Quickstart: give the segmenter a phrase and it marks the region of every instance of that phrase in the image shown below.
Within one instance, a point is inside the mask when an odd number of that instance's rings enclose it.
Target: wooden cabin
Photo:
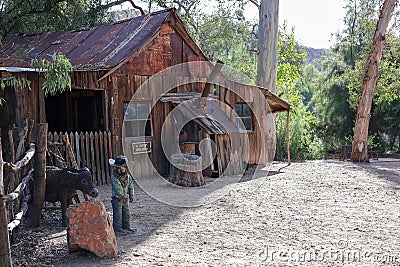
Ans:
[[[161,175],[167,175],[169,171],[168,155],[164,153],[161,140],[163,126],[167,124],[170,112],[176,107],[184,117],[189,112],[182,104],[198,96],[202,93],[209,75],[212,69],[212,65],[188,34],[182,21],[173,8],[114,23],[83,30],[17,35],[8,37],[3,41],[0,53],[0,71],[3,77],[11,76],[28,78],[31,82],[31,90],[16,88],[14,93],[7,93],[8,88],[3,92],[3,96],[13,99],[16,111],[11,117],[32,119],[36,122],[48,122],[49,136],[54,137],[54,132],[70,134],[76,152],[79,166],[90,164],[98,184],[107,183],[109,171],[107,159],[123,153],[131,160],[135,161],[135,175],[140,177],[153,175],[156,169]],[[268,116],[276,112],[289,111],[290,105],[268,90],[231,81],[220,73],[217,80],[212,81],[213,87],[204,108],[214,112],[200,112],[195,119],[187,123],[179,134],[170,138],[180,143],[180,150],[187,153],[199,153],[201,140],[207,138],[215,142],[214,150],[216,157],[205,171],[208,176],[214,173],[223,174],[230,161],[234,163],[228,174],[238,173],[247,164],[264,164],[268,161],[265,149],[268,144],[265,131]],[[41,87],[44,80],[43,74],[30,67],[29,59],[33,58],[42,59],[55,52],[65,55],[73,64],[72,91],[45,97]],[[233,145],[232,138],[237,135],[246,137],[251,152],[244,163],[241,159],[241,149]],[[245,131],[233,131],[239,119],[245,126]],[[220,122],[212,123],[213,118],[222,118],[225,126],[221,127]],[[103,138],[98,141],[90,137],[90,132]],[[239,118],[230,111],[228,109],[240,112]],[[216,100],[227,105],[219,108]],[[25,54],[25,59],[18,58],[17,54]],[[88,140],[100,143],[92,145]],[[98,157],[90,162],[89,157]],[[94,152],[88,152],[89,145]]]

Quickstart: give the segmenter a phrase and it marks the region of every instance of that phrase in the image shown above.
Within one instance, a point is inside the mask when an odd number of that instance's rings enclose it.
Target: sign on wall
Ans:
[[[139,143],[132,143],[132,153],[135,154],[150,153],[151,151],[151,142],[141,142]]]

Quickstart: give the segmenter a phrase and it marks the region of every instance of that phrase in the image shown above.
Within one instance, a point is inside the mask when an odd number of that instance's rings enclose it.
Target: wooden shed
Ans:
[[[201,93],[206,83],[205,79],[198,79],[194,82],[193,71],[189,65],[170,69],[169,73],[161,75],[149,82],[160,71],[189,62],[202,62],[212,68],[211,64],[188,34],[182,21],[173,8],[114,23],[83,30],[9,36],[3,41],[0,52],[0,71],[3,76],[9,75],[26,78],[31,81],[31,90],[17,88],[13,93],[2,92],[3,96],[13,99],[7,103],[14,103],[16,111],[11,118],[28,118],[38,122],[47,122],[49,126],[49,137],[65,133],[71,136],[73,147],[77,154],[79,166],[92,164],[91,169],[95,176],[98,184],[106,183],[109,172],[107,159],[123,152],[122,136],[129,141],[129,151],[124,151],[128,158],[135,161],[135,176],[150,176],[156,170],[163,175],[167,175],[169,171],[168,155],[164,153],[161,142],[162,128],[170,113],[178,103],[192,98]],[[221,77],[221,82],[215,85],[206,105],[213,106],[214,114],[203,114],[204,118],[200,118],[184,127],[189,137],[180,136],[181,149],[189,153],[198,153],[200,140],[207,136],[214,139],[217,145],[215,164],[212,171],[222,174],[231,158],[223,158],[227,149],[235,149],[227,138],[227,130],[206,124],[211,120],[207,116],[226,116],[226,125],[235,125],[239,118],[248,129],[243,133],[248,137],[251,154],[248,161],[240,164],[265,164],[268,160],[264,150],[268,143],[265,132],[266,117],[272,113],[290,110],[290,105],[266,89],[242,84]],[[45,97],[41,88],[44,79],[43,74],[29,67],[29,59],[33,58],[42,59],[55,52],[60,52],[70,60],[73,66],[72,79],[72,90],[58,95]],[[241,112],[240,118],[231,114],[223,114],[225,108],[218,108],[212,99],[225,103],[232,109]],[[260,124],[255,123],[254,114],[248,110],[249,102],[260,116]],[[171,80],[172,76],[189,82],[176,84]],[[236,173],[242,167],[238,167],[228,173]],[[25,59],[18,58],[17,54],[25,54]],[[151,114],[146,118],[140,114]],[[181,112],[185,112],[184,108],[180,107]]]

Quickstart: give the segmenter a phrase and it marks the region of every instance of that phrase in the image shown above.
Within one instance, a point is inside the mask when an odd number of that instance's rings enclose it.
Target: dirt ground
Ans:
[[[119,248],[118,258],[102,260],[87,252],[68,254],[65,229],[60,226],[59,211],[45,211],[41,228],[36,229],[22,228],[15,238],[15,243],[12,247],[14,266],[263,266],[267,265],[280,266],[307,265],[314,266],[380,266],[385,265],[400,266],[400,161],[386,159],[367,164],[357,164],[335,161],[310,161],[295,163],[288,167],[281,169],[286,164],[276,162],[269,167],[269,171],[262,170],[251,180],[249,173],[240,182],[226,185],[226,192],[215,201],[198,207],[182,208],[164,204],[147,195],[144,191],[136,186],[136,201],[131,204],[131,220],[138,233],[117,236]],[[110,185],[99,186],[100,196],[111,216]]]

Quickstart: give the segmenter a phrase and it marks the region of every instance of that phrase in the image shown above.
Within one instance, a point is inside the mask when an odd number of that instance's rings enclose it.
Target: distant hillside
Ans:
[[[322,71],[323,70],[322,61],[323,58],[328,55],[328,50],[326,49],[318,49],[307,47],[306,48],[307,57],[306,62],[308,64],[312,64],[320,71]]]

